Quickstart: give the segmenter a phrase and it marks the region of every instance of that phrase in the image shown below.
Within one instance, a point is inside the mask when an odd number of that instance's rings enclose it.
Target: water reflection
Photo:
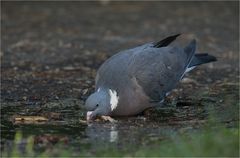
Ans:
[[[165,139],[166,138],[175,135],[176,131],[174,127],[154,125],[154,124],[148,122],[144,122],[140,121],[141,123],[134,122],[134,124],[130,123],[127,121],[120,121],[117,123],[112,123],[94,122],[90,124],[86,125],[79,124],[71,125],[22,125],[19,127],[14,129],[14,135],[12,139],[6,139],[7,132],[5,131],[2,142],[3,156],[11,156],[18,155],[22,156],[26,155],[35,156],[40,156],[45,153],[56,156],[63,151],[68,150],[74,150],[74,153],[77,155],[82,152],[93,152],[100,148],[123,148],[127,146],[131,147],[131,150],[139,146],[148,144],[152,141]]]
[[[165,126],[154,126],[153,124],[147,123],[141,123],[143,124],[137,126],[135,125],[130,124],[127,122],[121,122],[116,124],[108,123],[93,123],[88,125],[85,131],[86,136],[89,138],[89,141],[93,147],[99,146],[99,145],[103,146],[107,144],[112,146],[116,145],[119,146],[117,147],[126,145],[130,146],[141,145],[149,143],[152,141],[165,139],[167,137],[174,136],[177,132],[176,128],[175,127]]]
[[[107,142],[117,142],[118,138],[118,129],[117,124],[106,124],[92,123],[88,125],[85,132],[88,137],[89,137],[90,141],[94,144],[94,143]]]
[[[111,127],[110,136],[110,142],[116,142],[118,139],[118,131],[117,131],[115,126],[113,126]]]
[[[2,128],[1,131],[2,136],[1,143],[1,151],[3,151],[2,156],[21,156],[28,155],[33,156],[40,155],[45,152],[49,152],[50,153],[55,150],[62,150],[57,146],[60,144],[65,147],[67,146],[72,147],[77,146],[74,140],[77,138],[79,143],[79,138],[84,138],[83,134],[86,126],[78,125],[80,126],[66,125],[30,125],[22,125],[14,128],[14,133],[9,131],[13,131],[13,129],[9,130],[9,129]]]

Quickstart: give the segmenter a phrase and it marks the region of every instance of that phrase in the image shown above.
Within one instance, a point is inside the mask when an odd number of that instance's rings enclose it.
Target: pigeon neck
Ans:
[[[112,111],[116,108],[118,104],[119,98],[117,94],[117,92],[118,91],[114,90],[107,88],[108,89],[104,88],[98,88],[97,91],[102,97],[107,98],[106,100],[109,105],[110,105],[111,111]]]

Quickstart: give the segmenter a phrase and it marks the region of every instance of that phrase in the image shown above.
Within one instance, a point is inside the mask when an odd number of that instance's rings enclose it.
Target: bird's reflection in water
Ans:
[[[116,124],[107,124],[95,123],[90,123],[86,129],[86,134],[88,138],[89,136],[90,141],[94,144],[105,143],[107,142],[112,143],[116,143],[118,140],[119,135],[118,128]]]
[[[109,123],[94,122],[88,125],[85,130],[85,135],[87,136],[88,140],[94,150],[95,149],[101,147],[112,147],[123,148],[126,146],[131,146],[131,148],[137,147],[140,144],[150,144],[153,142],[165,140],[165,139],[170,137],[176,135],[178,131],[178,128],[166,125],[156,125],[149,123],[143,123],[145,122],[140,123],[135,120],[135,124],[133,124],[126,122],[120,122],[120,120],[117,124]]]
[[[118,139],[118,131],[117,131],[115,126],[113,126],[111,127],[110,136],[110,140],[109,138],[110,142],[116,142]]]

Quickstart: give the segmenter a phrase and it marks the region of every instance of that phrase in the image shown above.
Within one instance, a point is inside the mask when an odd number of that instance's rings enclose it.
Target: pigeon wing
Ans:
[[[135,54],[131,63],[129,67],[129,72],[130,76],[135,78],[138,83],[143,89],[145,93],[149,96],[152,102],[158,102],[162,100],[168,92],[172,90],[176,86],[178,82],[182,77],[190,62],[194,54],[196,46],[195,40],[193,40],[187,47],[183,49],[177,46],[173,47],[163,47],[159,48],[151,47],[145,49],[140,52]]]
[[[148,43],[134,48],[122,51],[116,54],[104,62],[99,69],[97,73],[96,80],[95,79],[96,90],[100,87],[106,87],[118,90],[122,87],[129,83],[127,82],[129,78],[128,79],[129,64],[133,59],[134,54],[141,52],[145,49],[152,47],[153,45],[152,43]]]

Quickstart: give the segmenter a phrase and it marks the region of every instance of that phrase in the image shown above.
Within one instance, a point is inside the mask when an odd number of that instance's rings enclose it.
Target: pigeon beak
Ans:
[[[86,116],[86,120],[89,121],[94,119],[96,115],[95,115],[94,111],[88,111]]]

